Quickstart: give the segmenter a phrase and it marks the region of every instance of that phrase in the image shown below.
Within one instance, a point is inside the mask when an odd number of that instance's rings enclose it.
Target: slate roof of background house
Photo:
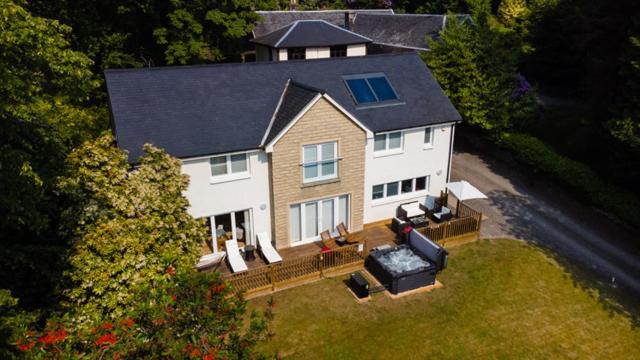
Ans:
[[[322,90],[318,89],[294,82],[289,80],[282,96],[282,101],[276,111],[271,127],[267,129],[268,133],[265,139],[264,144],[266,145],[278,135],[318,94],[325,92]]]
[[[249,40],[252,42],[277,48],[306,47],[312,47],[369,43],[371,40],[355,33],[323,20],[297,20],[297,21],[263,36]]]
[[[369,38],[375,43],[387,45],[405,47],[422,50],[428,50],[426,38],[439,39],[439,33],[446,25],[448,15],[411,14],[395,14],[391,15],[383,14],[374,14],[362,13],[355,16],[353,27],[353,31]],[[460,20],[465,21],[470,19],[469,15],[456,15]]]
[[[360,10],[328,10],[306,11],[256,11],[263,19],[257,23],[253,31],[254,37],[259,37],[265,35],[292,23],[298,20],[324,20],[328,22],[341,27],[345,27],[345,13],[349,13],[352,17],[355,14],[364,13],[393,14],[393,9],[364,9]]]
[[[264,62],[152,68],[104,71],[117,141],[120,147],[128,151],[132,162],[141,155],[143,144],[148,142],[164,149],[174,156],[185,158],[258,148],[271,120],[288,79],[323,90],[374,133],[460,120],[462,119],[416,52],[405,53],[279,62]],[[358,108],[342,80],[342,75],[384,72],[405,105]]]

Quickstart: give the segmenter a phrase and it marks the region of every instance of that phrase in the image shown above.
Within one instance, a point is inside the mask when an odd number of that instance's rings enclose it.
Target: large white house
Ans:
[[[272,60],[253,63],[171,67],[105,71],[115,135],[119,146],[129,152],[130,162],[135,162],[145,143],[152,143],[182,160],[182,171],[191,178],[186,194],[193,217],[207,219],[211,232],[210,252],[222,252],[225,240],[234,239],[240,244],[256,244],[256,233],[267,232],[278,249],[315,242],[323,230],[333,231],[340,222],[353,231],[361,230],[364,224],[391,218],[399,204],[422,199],[428,194],[438,195],[449,178],[455,125],[462,119],[418,55],[412,52],[372,55],[339,50],[367,43],[368,39],[321,21],[304,21],[257,40],[266,49],[258,51]],[[320,58],[308,59],[309,47],[327,49]],[[331,35],[313,39],[314,34],[324,34],[323,29],[329,29]],[[299,53],[305,53],[304,61],[288,57]],[[296,36],[296,28],[308,35]]]

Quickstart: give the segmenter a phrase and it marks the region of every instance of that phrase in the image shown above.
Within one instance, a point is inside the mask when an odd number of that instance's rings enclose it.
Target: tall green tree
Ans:
[[[181,173],[180,161],[149,145],[144,146],[144,155],[139,158],[138,165],[133,169],[129,166],[126,153],[116,147],[112,135],[105,135],[92,142],[88,142],[68,156],[66,173],[59,183],[59,190],[74,204],[65,211],[65,228],[72,230],[68,235],[73,244],[68,257],[69,269],[65,274],[64,294],[69,309],[83,320],[94,315],[105,316],[118,316],[125,312],[136,300],[133,294],[140,286],[160,286],[172,272],[193,270],[200,250],[199,245],[206,240],[208,235],[204,224],[191,217],[187,212],[188,202],[183,193],[188,185],[188,177]]]
[[[71,29],[55,21],[33,16],[22,7],[9,0],[0,0],[0,115],[0,147],[0,186],[2,193],[0,200],[0,233],[3,240],[11,240],[13,244],[31,240],[51,230],[51,224],[57,214],[57,202],[53,189],[53,179],[58,175],[65,157],[71,148],[89,138],[106,123],[106,117],[99,117],[85,104],[98,84],[90,70],[92,61],[80,52],[71,50],[68,38]]]
[[[531,87],[528,82],[517,72],[518,52],[513,50],[519,42],[509,34],[494,30],[488,25],[489,7],[478,6],[473,23],[462,23],[452,15],[446,28],[442,30],[438,41],[430,40],[430,51],[424,55],[425,61],[445,92],[468,123],[496,133],[509,128],[520,127],[532,116],[535,100]]]
[[[238,60],[243,44],[242,40],[252,32],[254,22],[260,19],[254,10],[270,10],[279,9],[279,0],[166,0],[162,1],[130,0],[101,1],[97,0],[78,1],[70,0],[49,1],[45,0],[32,0],[29,5],[30,9],[40,15],[57,19],[73,28],[74,42],[75,48],[88,54],[96,63],[95,72],[108,68],[114,68],[148,66],[157,66],[169,64],[194,64],[227,60]]]

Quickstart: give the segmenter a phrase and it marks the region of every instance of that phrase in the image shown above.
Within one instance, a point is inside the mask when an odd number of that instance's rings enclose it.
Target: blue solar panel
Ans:
[[[397,96],[386,78],[387,77],[373,77],[367,79],[370,85],[378,99],[378,101],[394,100],[398,99]]]
[[[370,88],[365,79],[359,78],[357,79],[350,79],[346,80],[347,84],[349,87],[357,103],[365,103],[376,102],[377,100]]]

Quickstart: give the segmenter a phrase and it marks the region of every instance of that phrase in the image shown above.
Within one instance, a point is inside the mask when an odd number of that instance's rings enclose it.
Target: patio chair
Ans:
[[[237,240],[226,240],[225,245],[227,256],[232,272],[236,273],[248,270],[248,268],[241,255],[239,250]]]
[[[340,237],[345,243],[350,244],[354,244],[358,243],[357,241],[353,241],[350,234],[345,225],[342,221],[341,223],[337,225],[337,229],[339,233]]]
[[[257,239],[259,248],[262,254],[265,259],[269,264],[283,261],[281,257],[273,246],[270,238],[269,234],[265,232],[257,233]]]
[[[421,206],[426,213],[428,214],[432,214],[438,212],[440,209],[439,198],[435,196],[429,195],[427,195],[423,205],[422,203]]]
[[[448,207],[443,206],[439,212],[433,214],[433,216],[438,222],[446,221],[450,220],[452,217],[451,211]]]
[[[328,230],[326,230],[322,232],[321,231],[320,235],[322,242],[324,246],[325,247],[329,249],[333,249],[337,247],[337,246],[341,246],[345,244],[344,243],[340,243],[339,239],[333,238]]]

